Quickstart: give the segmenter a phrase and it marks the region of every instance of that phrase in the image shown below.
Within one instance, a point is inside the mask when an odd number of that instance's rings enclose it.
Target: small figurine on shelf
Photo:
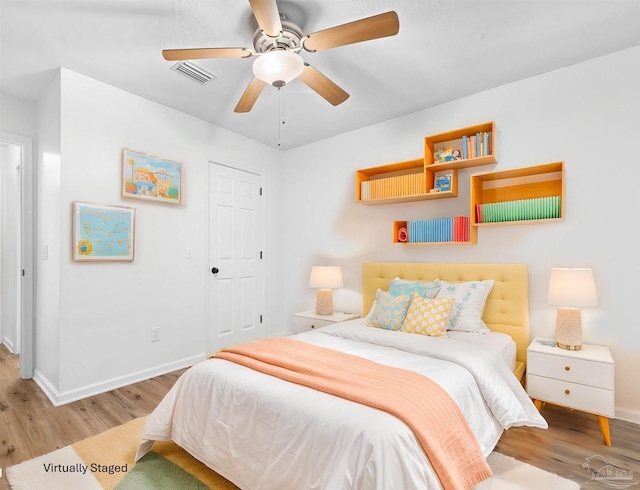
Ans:
[[[460,160],[461,158],[461,154],[459,150],[454,150],[451,156],[446,159],[446,161],[451,161]]]
[[[461,154],[459,150],[455,150],[451,147],[446,147],[439,149],[435,150],[434,155],[434,163],[442,163],[451,161],[460,160],[461,158]]]

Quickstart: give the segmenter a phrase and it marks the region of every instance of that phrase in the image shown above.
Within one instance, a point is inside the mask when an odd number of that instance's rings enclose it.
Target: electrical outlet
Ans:
[[[151,330],[151,341],[154,342],[158,342],[160,339],[160,328],[158,327],[153,327]]]

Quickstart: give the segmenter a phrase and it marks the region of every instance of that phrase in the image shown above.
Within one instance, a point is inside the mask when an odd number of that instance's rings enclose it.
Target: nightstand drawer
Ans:
[[[584,359],[580,359],[529,351],[527,358],[527,370],[530,374],[601,388],[607,390],[613,390],[614,386],[614,364],[592,361]]]
[[[307,318],[293,315],[292,320],[292,329],[293,333],[300,333],[334,324],[336,322],[332,321],[312,318]]]
[[[597,414],[601,414],[610,417],[614,417],[614,395],[613,391],[560,380],[543,377],[529,373],[527,380],[527,391],[530,397],[537,400],[541,400]]]

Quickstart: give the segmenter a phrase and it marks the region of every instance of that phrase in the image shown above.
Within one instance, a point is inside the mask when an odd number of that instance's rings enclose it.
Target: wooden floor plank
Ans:
[[[585,462],[585,458],[597,455],[603,456],[607,461],[633,471],[640,478],[640,425],[613,419],[610,420],[612,447],[607,447],[604,442],[598,421],[595,415],[550,404],[544,404],[541,412],[550,427],[545,430],[526,428],[512,428],[506,431],[496,447],[497,451],[581,484],[585,483],[589,478],[589,474],[582,466]]]
[[[19,357],[9,353],[4,345],[0,345],[0,468],[4,469],[15,464],[47,453],[97,434],[136,418],[147,415],[153,410],[183,372],[184,369],[58,407],[54,407],[34,381],[19,379]],[[4,475],[0,482],[0,490],[9,489]]]
[[[19,357],[11,354],[0,344],[0,468],[4,468],[63,447],[99,433],[135,418],[147,415],[153,410],[183,372],[182,370],[91,397],[59,407],[54,407],[33,380],[19,380]],[[610,420],[612,448],[604,444],[596,416],[547,404],[542,407],[542,414],[549,423],[549,429],[513,428],[506,431],[496,447],[497,451],[582,484],[590,477],[582,466],[586,457],[601,455],[611,462],[631,470],[640,478],[640,425],[616,420]],[[4,476],[0,481],[0,490],[8,489]]]

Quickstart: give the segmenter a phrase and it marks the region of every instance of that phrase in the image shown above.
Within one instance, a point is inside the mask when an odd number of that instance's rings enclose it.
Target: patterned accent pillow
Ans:
[[[394,296],[383,290],[377,289],[373,312],[367,316],[368,322],[368,326],[390,330],[399,330],[402,326],[409,304],[411,300],[411,295]]]
[[[414,292],[401,330],[404,332],[413,333],[436,337],[447,338],[447,331],[449,316],[455,302],[455,298],[439,298],[433,299],[425,298]]]
[[[441,287],[437,282],[428,282],[408,281],[396,278],[391,281],[391,282],[388,292],[393,295],[403,295],[407,294],[411,295],[415,290],[421,296],[427,298],[435,298],[437,295]]]
[[[487,298],[494,285],[494,280],[486,280],[482,281],[472,281],[457,283],[451,283],[444,281],[438,281],[441,287],[436,298],[455,298],[455,304],[449,318],[449,330],[486,333],[491,332],[482,319],[483,312]]]

